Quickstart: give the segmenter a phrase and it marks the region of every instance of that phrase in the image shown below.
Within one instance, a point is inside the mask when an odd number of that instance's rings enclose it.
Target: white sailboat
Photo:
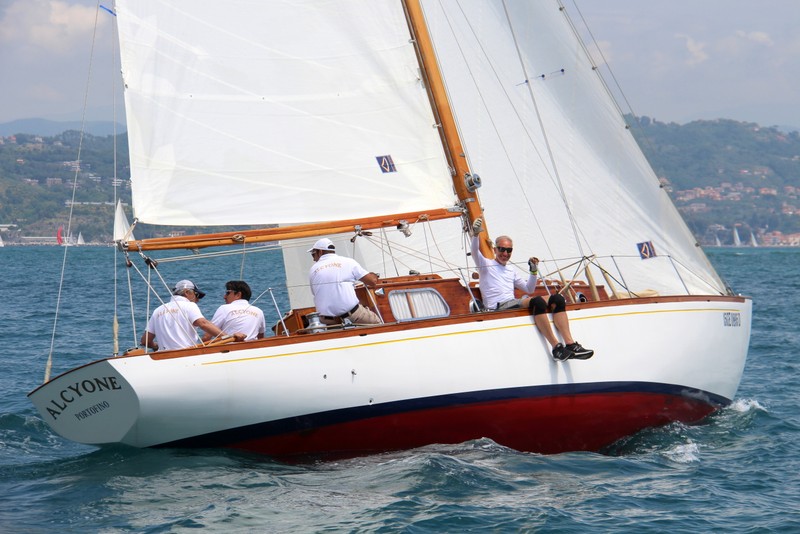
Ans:
[[[738,232],[738,228],[734,226],[733,235],[733,245],[736,247],[741,247],[742,243]]]
[[[753,232],[751,230],[749,244],[753,247],[758,247],[759,245],[757,240]]]
[[[65,438],[88,444],[123,443],[138,447],[234,447],[281,457],[340,457],[487,437],[518,450],[547,453],[600,449],[639,430],[675,421],[696,422],[733,400],[744,368],[750,332],[752,300],[733,294],[712,267],[657,180],[557,1],[448,3],[412,0],[304,1],[236,4],[204,0],[147,3],[119,0],[114,4],[121,42],[135,219],[144,223],[170,225],[262,225],[265,229],[135,241],[130,228],[114,231],[122,250],[155,255],[160,250],[281,241],[292,309],[276,325],[276,336],[260,340],[145,354],[141,351],[94,361],[49,380],[28,395],[44,420]],[[555,362],[527,310],[475,312],[474,264],[466,252],[472,221],[485,216],[485,238],[511,233],[520,259],[537,253],[550,280],[538,293],[561,289],[571,300],[568,310],[574,336],[596,351],[592,360]],[[383,325],[309,329],[313,305],[307,285],[309,244],[322,235],[382,277],[377,291],[358,288],[361,301],[381,313]]]
[[[81,232],[80,231],[76,240],[75,245],[84,245],[86,244]]]
[[[5,246],[4,242],[2,238],[2,236],[0,236],[0,247],[4,247]]]

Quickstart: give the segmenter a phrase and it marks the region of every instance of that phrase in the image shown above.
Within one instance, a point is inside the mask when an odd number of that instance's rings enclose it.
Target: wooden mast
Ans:
[[[445,151],[453,173],[453,183],[458,198],[465,208],[470,227],[477,218],[484,216],[477,192],[469,190],[464,178],[472,175],[466,158],[441,74],[419,0],[403,0],[411,33],[415,42],[424,81],[439,125]],[[493,249],[489,240],[487,226],[484,218],[482,239],[480,240],[481,252],[488,258],[494,257]]]

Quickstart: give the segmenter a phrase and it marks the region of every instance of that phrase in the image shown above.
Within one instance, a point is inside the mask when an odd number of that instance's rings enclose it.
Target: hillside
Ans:
[[[57,135],[48,137],[24,134],[0,138],[0,224],[13,224],[17,227],[4,234],[6,242],[13,242],[23,236],[54,236],[58,227],[67,225],[73,182],[77,179],[73,217],[73,234],[81,232],[86,241],[111,241],[115,188],[114,151],[114,139],[112,135],[102,136],[84,135],[82,142],[78,131],[69,130]],[[119,167],[116,172],[118,177],[116,194],[125,202],[130,203],[129,171],[127,164],[127,135],[117,137]],[[81,163],[77,163],[79,146]]]
[[[698,121],[684,125],[658,122],[642,116],[637,122],[629,117],[634,135],[692,230],[703,244],[713,244],[718,237],[724,244],[731,243],[733,228],[737,227],[743,238],[752,232],[765,241],[772,237],[800,232],[800,133],[783,133],[777,128],[728,120]],[[114,138],[110,135],[85,135],[82,142],[78,132],[69,130],[53,136],[22,134],[0,137],[0,225],[16,225],[2,235],[6,241],[13,242],[23,236],[53,236],[58,226],[67,224],[73,181],[77,180],[73,210],[73,233],[81,232],[87,241],[110,242],[114,197],[130,203],[130,192],[126,134],[117,136],[118,166],[114,171]],[[165,230],[145,227],[136,235],[142,237]],[[81,164],[77,164],[79,145]]]
[[[800,136],[796,130],[787,134],[775,127],[762,127],[756,124],[729,120],[697,121],[682,125],[658,122],[642,116],[632,130],[644,152],[657,174],[667,186],[674,201],[692,230],[704,244],[712,244],[718,235],[723,243],[731,243],[734,226],[744,237],[751,232],[764,237],[771,232],[790,234],[800,232]]]

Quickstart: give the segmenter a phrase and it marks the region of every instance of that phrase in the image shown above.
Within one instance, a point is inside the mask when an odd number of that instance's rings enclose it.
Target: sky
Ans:
[[[579,26],[583,17],[603,54],[595,57],[606,62],[633,113],[665,122],[687,123],[694,120],[724,118],[800,129],[800,9],[800,0],[563,0]],[[120,94],[118,68],[113,61],[112,16],[92,2],[81,0],[0,0],[0,123],[24,118],[44,118],[54,120],[79,120],[86,101],[86,120],[111,120],[122,115],[122,102],[114,94]],[[111,8],[111,0],[103,0],[101,4]]]

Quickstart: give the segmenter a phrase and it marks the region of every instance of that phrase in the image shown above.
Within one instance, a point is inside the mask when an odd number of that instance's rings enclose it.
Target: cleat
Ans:
[[[582,347],[577,341],[566,346],[567,350],[573,353],[573,359],[585,360],[591,358],[595,352],[593,350]]]
[[[558,361],[564,361],[568,360],[573,357],[574,357],[574,353],[562,344],[558,343],[552,350],[553,358]]]

